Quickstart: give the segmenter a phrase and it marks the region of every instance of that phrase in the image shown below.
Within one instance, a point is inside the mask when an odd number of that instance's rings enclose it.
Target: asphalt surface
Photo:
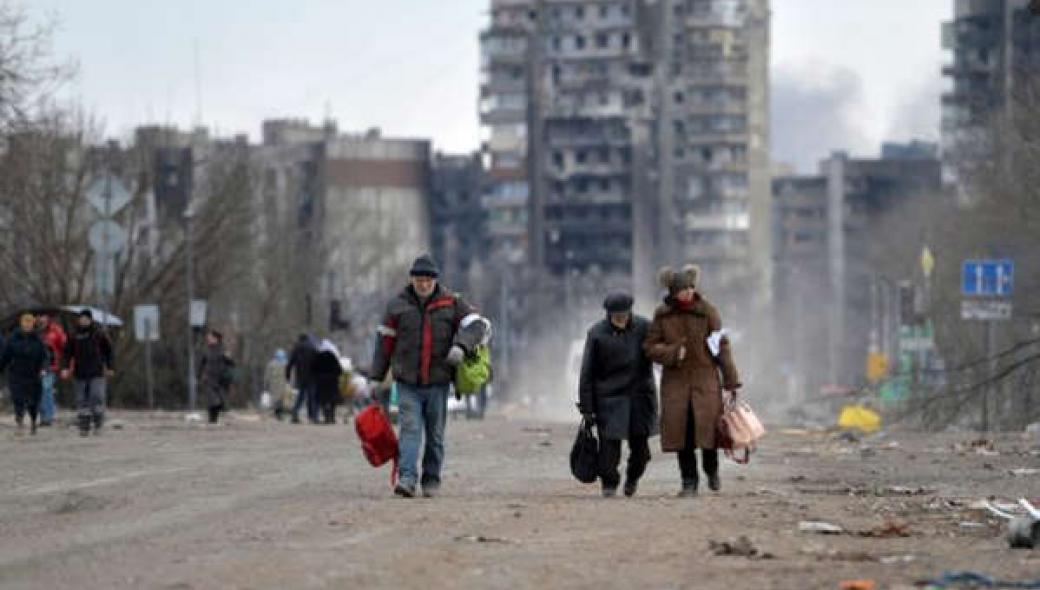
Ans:
[[[654,459],[635,499],[601,499],[597,487],[578,484],[569,474],[567,461],[574,425],[494,416],[485,421],[451,420],[442,496],[404,501],[391,495],[388,468],[373,469],[364,461],[351,425],[295,426],[240,413],[218,428],[186,423],[180,414],[116,414],[123,426],[83,440],[67,427],[48,428],[35,437],[17,436],[8,416],[0,429],[0,588],[162,588],[634,588],[761,589],[837,588],[844,579],[872,579],[882,588],[907,588],[949,570],[977,570],[1009,579],[1040,578],[1040,550],[1011,550],[1004,540],[1004,523],[971,506],[989,495],[1001,502],[1040,497],[1040,466],[1040,442],[1014,433],[971,445],[978,435],[891,433],[849,442],[827,432],[787,431],[775,427],[748,467],[724,463],[723,492],[679,500],[676,461],[652,443]],[[803,521],[822,521],[844,529],[834,536],[798,531]]]

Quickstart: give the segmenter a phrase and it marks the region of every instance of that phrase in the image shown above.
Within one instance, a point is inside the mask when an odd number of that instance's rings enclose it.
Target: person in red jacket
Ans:
[[[46,313],[38,317],[39,335],[47,347],[50,357],[50,362],[43,378],[43,390],[40,408],[40,426],[44,427],[52,425],[56,413],[55,390],[56,381],[60,372],[61,360],[67,341],[67,336],[60,324],[56,322]]]

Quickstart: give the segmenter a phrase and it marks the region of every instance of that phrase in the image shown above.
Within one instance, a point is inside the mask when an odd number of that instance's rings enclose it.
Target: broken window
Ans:
[[[579,50],[585,49],[585,39],[583,35],[579,35],[575,37],[575,47]]]
[[[622,46],[626,49],[630,47],[631,43],[631,37],[630,33],[626,32],[622,34]]]
[[[609,47],[609,35],[605,33],[596,33],[596,44],[598,48],[605,48]]]
[[[575,8],[575,17],[578,19],[583,19],[585,15],[585,11],[583,6],[580,5]]]
[[[575,158],[576,162],[580,164],[584,164],[587,159],[587,153],[583,150],[578,150],[575,154]]]
[[[556,168],[561,169],[564,167],[564,156],[562,152],[558,151],[554,151],[552,157],[553,163]]]

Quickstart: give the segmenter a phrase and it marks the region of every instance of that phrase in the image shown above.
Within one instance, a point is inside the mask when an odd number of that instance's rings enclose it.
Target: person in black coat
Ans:
[[[317,399],[325,424],[335,424],[335,408],[340,396],[339,389],[340,376],[343,372],[338,349],[326,338],[321,344],[312,366]]]
[[[608,316],[592,326],[587,334],[579,382],[579,410],[585,419],[597,425],[600,441],[599,469],[603,496],[614,497],[621,479],[618,470],[621,454],[621,441],[628,439],[629,453],[624,490],[625,496],[632,497],[651,457],[647,438],[657,433],[657,401],[651,363],[642,347],[650,324],[647,319],[632,313],[633,297],[623,293],[615,293],[608,296],[603,303]]]
[[[20,328],[14,331],[2,348],[0,355],[0,371],[6,370],[9,388],[14,405],[17,425],[20,433],[23,427],[24,417],[28,411],[31,425],[31,434],[36,435],[38,413],[42,392],[42,376],[48,365],[50,359],[46,346],[35,331],[35,317],[27,312],[20,317]]]
[[[291,378],[295,374],[295,384],[297,391],[297,396],[291,412],[293,423],[300,424],[299,413],[300,409],[305,405],[308,417],[311,423],[318,423],[318,406],[316,397],[313,370],[313,365],[317,350],[313,340],[308,334],[300,334],[297,342],[292,349],[285,370],[286,380],[293,382]]]

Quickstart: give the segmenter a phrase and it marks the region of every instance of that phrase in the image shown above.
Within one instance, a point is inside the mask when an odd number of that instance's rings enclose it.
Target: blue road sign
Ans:
[[[1006,297],[1011,295],[1013,287],[1014,264],[1012,260],[1000,259],[1002,260],[965,260],[962,265],[962,296],[989,296]]]

